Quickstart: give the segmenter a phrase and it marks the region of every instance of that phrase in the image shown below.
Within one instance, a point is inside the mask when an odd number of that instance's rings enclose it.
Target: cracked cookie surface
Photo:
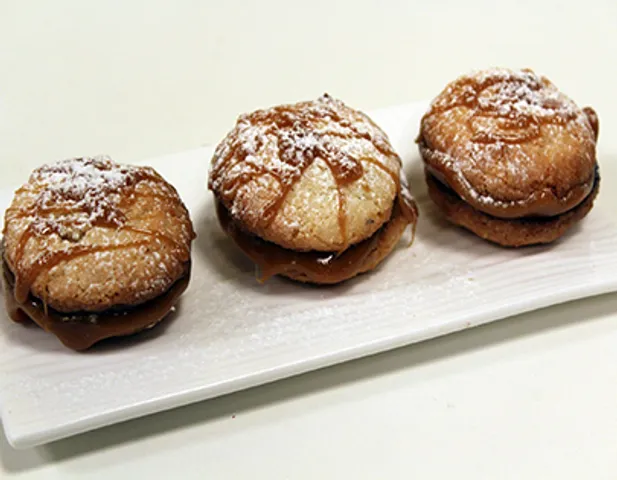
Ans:
[[[528,216],[553,216],[569,211],[584,200],[594,187],[598,122],[595,112],[591,108],[582,109],[562,93],[547,79],[527,70],[490,69],[471,73],[460,77],[445,88],[435,99],[422,119],[418,142],[427,171],[454,190],[460,197],[477,210],[499,218],[518,218]]]
[[[279,274],[300,281],[320,284],[337,283],[374,268],[392,251],[407,226],[415,227],[418,212],[402,172],[402,163],[385,134],[368,116],[325,94],[316,100],[278,106],[241,115],[233,129],[217,147],[211,162],[208,184],[216,199],[219,220],[223,228],[243,251],[258,265],[261,280]]]
[[[16,191],[13,201],[6,213],[3,233],[4,259],[15,280],[15,299],[23,304],[31,294],[58,312],[100,312],[116,306],[129,306],[141,304],[162,295],[180,278],[187,274],[190,262],[190,244],[194,234],[189,215],[176,190],[151,168],[119,165],[105,157],[71,159],[44,166],[34,171],[26,184]]]

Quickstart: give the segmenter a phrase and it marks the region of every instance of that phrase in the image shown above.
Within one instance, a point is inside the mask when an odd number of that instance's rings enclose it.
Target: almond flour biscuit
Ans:
[[[215,194],[220,224],[261,270],[262,279],[278,274],[297,280],[312,283],[337,283],[374,268],[394,248],[407,225],[416,226],[417,209],[401,173],[401,160],[394,151],[385,133],[364,114],[348,107],[340,101],[325,95],[317,100],[275,107],[240,116],[234,128],[218,146],[213,156],[208,185]]]
[[[596,143],[598,132],[598,118],[591,108],[581,109],[545,78],[527,70],[492,69],[473,73],[461,77],[450,84],[438,95],[422,119],[418,144],[424,163],[431,196],[442,209],[448,203],[447,216],[450,221],[471,230],[483,238],[505,246],[518,246],[551,242],[559,237],[590,210],[599,188],[599,177],[596,158]]]
[[[166,316],[188,284],[190,271],[190,248],[194,233],[188,212],[174,188],[151,168],[119,165],[104,157],[72,159],[41,167],[33,172],[28,182],[19,189],[6,213],[3,234],[3,275],[7,308],[12,319],[16,321],[32,320],[46,330],[54,334],[69,348],[82,350],[105,338],[130,334],[153,326]]]

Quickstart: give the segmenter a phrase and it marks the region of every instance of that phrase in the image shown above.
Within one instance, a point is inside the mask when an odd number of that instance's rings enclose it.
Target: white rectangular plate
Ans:
[[[33,446],[128,419],[187,404],[496,320],[529,310],[617,289],[617,232],[600,210],[595,210],[567,236],[555,245],[514,250],[498,248],[444,222],[428,200],[414,140],[426,103],[400,106],[372,113],[373,118],[385,129],[402,157],[422,214],[413,247],[400,246],[378,270],[331,289],[310,287],[274,278],[262,285],[256,282],[253,267],[222,233],[215,219],[212,200],[204,186],[212,148],[206,148],[147,161],[176,186],[190,210],[198,233],[193,252],[193,279],[175,314],[157,328],[142,335],[102,345],[82,354],[65,349],[54,337],[37,328],[14,324],[0,310],[0,406],[3,425],[10,443],[17,448]],[[0,209],[7,207],[12,192],[0,192]]]

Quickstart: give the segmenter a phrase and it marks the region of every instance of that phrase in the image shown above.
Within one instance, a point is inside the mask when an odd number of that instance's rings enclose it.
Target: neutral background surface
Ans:
[[[108,153],[120,161],[130,162],[218,141],[240,113],[260,106],[315,97],[326,91],[359,108],[370,109],[434,96],[447,82],[468,69],[496,65],[536,68],[582,105],[594,105],[601,118],[599,156],[604,176],[600,207],[610,212],[617,199],[613,186],[617,180],[617,97],[614,86],[617,75],[617,3],[613,0],[580,2],[410,1],[154,1],[1,1],[0,6],[0,188],[19,184],[39,164],[69,156]],[[86,475],[90,478],[247,478],[616,478],[617,463],[617,296],[610,295],[544,310],[466,332],[91,433],[27,451],[13,451],[0,435],[0,477],[5,478],[62,478]]]

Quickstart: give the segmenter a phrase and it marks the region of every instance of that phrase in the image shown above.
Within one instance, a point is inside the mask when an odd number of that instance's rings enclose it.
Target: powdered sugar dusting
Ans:
[[[272,221],[290,189],[317,158],[326,162],[338,186],[357,181],[363,174],[362,158],[367,157],[374,158],[380,167],[389,172],[384,156],[398,158],[390,145],[386,135],[362,113],[350,109],[340,101],[325,95],[314,101],[275,107],[240,116],[235,127],[218,146],[212,160],[212,167],[209,179],[209,187],[236,218],[250,216],[251,212],[245,211],[243,202],[239,201],[243,187],[249,183],[257,190],[261,184],[268,190],[269,200],[263,210],[256,213],[261,221],[267,224]],[[331,181],[328,176],[323,176],[325,182]],[[324,183],[324,192],[328,189]],[[392,172],[393,177],[399,172]]]
[[[125,219],[119,207],[122,190],[138,181],[142,171],[136,167],[116,165],[106,156],[90,158],[74,158],[43,166],[33,172],[28,187],[38,194],[34,208],[38,213],[34,228],[40,233],[53,229],[59,223],[69,224],[74,228],[81,230],[92,227],[96,223],[102,222],[110,226],[121,226]],[[49,216],[41,215],[49,212]],[[59,216],[53,212],[60,212]]]
[[[13,204],[6,212],[4,231],[7,259],[16,277],[15,297],[22,301],[32,286],[40,292],[48,278],[60,278],[54,288],[69,292],[70,303],[75,304],[77,310],[93,307],[92,301],[103,301],[108,294],[118,295],[123,288],[128,302],[148,299],[152,292],[163,290],[175,280],[190,257],[190,240],[195,237],[187,212],[173,187],[166,182],[151,168],[115,164],[106,156],[87,158],[75,158],[43,166],[33,172],[28,182],[17,191]]]
[[[519,143],[538,137],[541,124],[564,124],[581,116],[581,112],[574,102],[561,93],[552,83],[529,70],[512,71],[505,69],[492,69],[464,75],[451,84],[434,100],[427,115],[435,114],[446,118],[456,107],[465,107],[470,110],[471,128],[473,132],[472,141],[482,143],[500,142],[509,143]]]
[[[506,207],[516,201],[503,201],[493,198],[488,192],[505,188],[519,190],[521,197],[528,179],[528,170],[535,164],[528,154],[528,145],[540,136],[544,128],[551,128],[551,138],[559,138],[560,149],[574,149],[586,144],[593,152],[594,136],[591,125],[586,115],[573,101],[563,94],[547,79],[537,75],[531,70],[513,70],[496,68],[487,70],[475,71],[460,77],[449,85],[433,102],[422,120],[423,136],[420,140],[421,148],[433,151],[433,159],[454,173],[471,198],[481,204]],[[483,171],[485,168],[493,173],[483,178],[487,192],[477,192],[465,176],[472,171]]]

